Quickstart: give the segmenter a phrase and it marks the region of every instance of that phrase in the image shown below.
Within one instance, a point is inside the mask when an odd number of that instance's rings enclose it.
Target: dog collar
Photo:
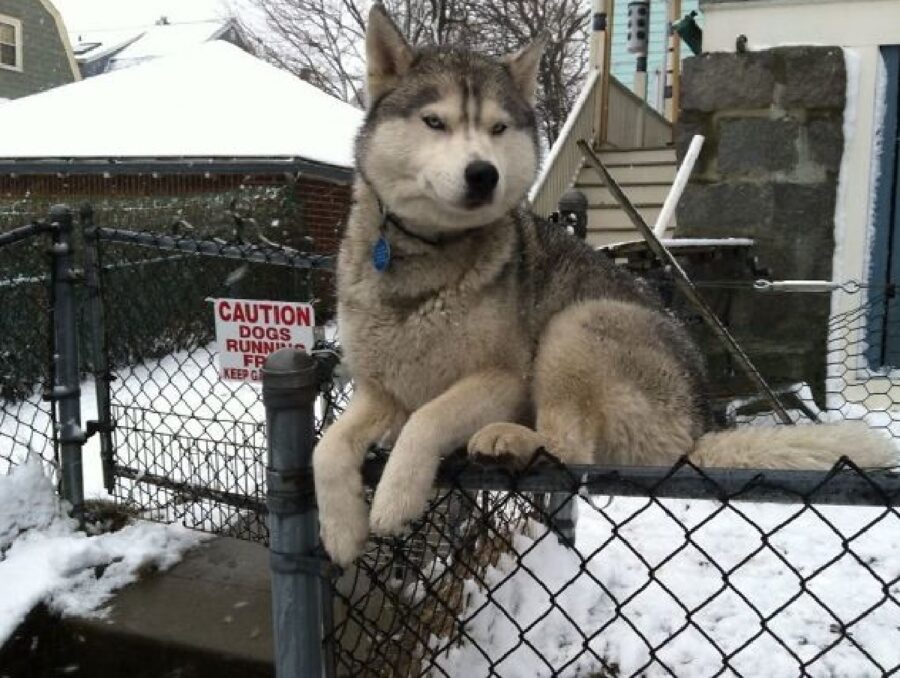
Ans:
[[[390,240],[388,236],[388,226],[392,226],[407,237],[418,241],[431,247],[437,248],[463,240],[484,227],[476,227],[463,231],[443,234],[439,234],[436,238],[427,237],[408,228],[402,221],[399,216],[389,211],[372,183],[364,173],[360,172],[360,176],[368,186],[376,200],[381,216],[381,221],[379,227],[379,236],[373,245],[371,255],[373,267],[379,272],[386,272],[390,267],[392,256],[392,250]]]
[[[376,196],[381,214],[381,221],[379,229],[379,236],[372,248],[372,263],[376,271],[383,273],[389,269],[392,257],[392,250],[387,230],[390,225],[404,235],[431,247],[438,248],[463,240],[483,227],[477,227],[454,233],[440,234],[435,238],[427,237],[408,228],[397,215],[387,210],[380,198]]]

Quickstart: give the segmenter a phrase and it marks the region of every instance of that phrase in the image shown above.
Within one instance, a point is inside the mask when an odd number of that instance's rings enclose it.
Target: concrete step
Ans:
[[[627,214],[617,205],[611,205],[600,207],[592,205],[588,213],[588,230],[629,230],[637,233]],[[653,227],[661,210],[661,205],[650,205],[638,203],[635,206],[648,225]]]
[[[622,189],[630,200],[635,203],[644,203],[663,204],[671,185],[667,183],[655,183],[649,184],[641,183],[623,184]],[[583,192],[587,198],[590,205],[603,204],[617,204],[614,198],[606,186],[587,184],[589,185],[576,185],[575,188]]]
[[[644,164],[652,162],[661,162],[676,163],[676,155],[674,147],[652,147],[648,148],[616,149],[601,149],[598,154],[602,161],[607,164]]]
[[[602,247],[614,244],[632,241],[642,241],[641,237],[635,229],[621,229],[588,231],[586,241],[591,245],[595,247]],[[675,230],[668,230],[663,238],[672,238]]]
[[[674,162],[656,162],[644,164],[609,164],[607,167],[615,180],[620,183],[666,183],[671,184],[674,179],[676,171],[676,166]],[[576,184],[588,186],[602,186],[603,182],[598,172],[591,167],[585,166],[579,173]]]
[[[228,538],[214,538],[187,554],[183,561],[164,573],[153,573],[117,593],[105,618],[69,618],[61,620],[38,607],[0,652],[0,676],[37,678],[67,676],[79,678],[155,678],[177,676],[196,678],[271,678],[274,674],[268,550],[260,545]]]

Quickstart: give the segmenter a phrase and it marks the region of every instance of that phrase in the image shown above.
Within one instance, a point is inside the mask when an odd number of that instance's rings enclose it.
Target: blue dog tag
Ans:
[[[391,255],[390,245],[388,241],[384,236],[380,236],[373,246],[372,253],[372,262],[375,269],[380,272],[385,272],[390,265]]]

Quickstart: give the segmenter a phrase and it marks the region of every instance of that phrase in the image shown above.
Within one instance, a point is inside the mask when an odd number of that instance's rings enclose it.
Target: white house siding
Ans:
[[[648,56],[648,101],[654,106],[658,99],[658,80],[655,74],[658,68],[661,72],[665,68],[667,5],[666,0],[651,0],[650,37]],[[628,52],[627,43],[628,0],[616,0],[612,38],[612,74],[621,82],[630,87],[633,86],[636,63],[636,56]],[[698,8],[698,0],[682,0],[682,16]],[[690,55],[690,49],[682,43],[682,57]],[[697,21],[702,25],[702,16],[698,16]]]

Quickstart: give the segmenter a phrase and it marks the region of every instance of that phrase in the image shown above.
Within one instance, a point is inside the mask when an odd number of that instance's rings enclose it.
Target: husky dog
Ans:
[[[825,468],[849,451],[863,466],[885,465],[890,443],[855,426],[758,429],[709,434],[703,358],[682,327],[646,287],[585,244],[521,208],[537,171],[539,153],[533,104],[541,41],[499,60],[464,51],[410,47],[379,4],[370,13],[366,39],[369,109],[356,146],[355,202],[340,252],[338,271],[338,319],[346,363],[356,386],[351,404],[317,444],[313,464],[324,546],[336,563],[347,564],[361,553],[369,532],[395,534],[424,510],[440,458],[467,444],[471,454],[529,459],[539,447],[568,463],[668,465],[687,453],[700,464],[733,467]],[[368,516],[360,470],[365,452],[373,444],[393,447]]]

